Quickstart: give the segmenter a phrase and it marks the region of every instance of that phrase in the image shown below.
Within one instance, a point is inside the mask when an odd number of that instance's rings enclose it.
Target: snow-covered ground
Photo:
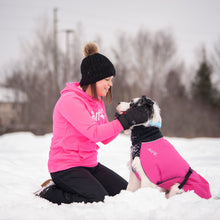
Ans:
[[[220,196],[220,138],[213,139],[209,138],[183,139],[185,138],[167,138],[195,170],[209,181],[213,198],[208,200],[202,199],[192,192],[189,192],[173,197],[169,200],[165,199],[164,194],[154,189],[141,189],[134,193],[123,191],[118,195],[114,197],[106,197],[104,203],[94,203],[90,204],[78,203],[57,205],[40,198],[34,196],[33,192],[39,189],[40,184],[49,177],[47,169],[47,163],[48,153],[51,137],[51,133],[44,136],[35,136],[29,132],[25,133],[16,133],[0,136],[0,219],[21,220],[27,219],[30,220],[34,219],[39,220],[49,219],[94,220],[116,219],[136,220],[151,219],[149,220],[164,219],[177,219],[220,220],[220,199],[215,199],[215,197]],[[101,145],[99,152],[99,161],[115,171],[128,180],[129,174],[127,166],[127,162],[129,159],[130,141],[129,137],[121,134],[111,143],[106,146]]]

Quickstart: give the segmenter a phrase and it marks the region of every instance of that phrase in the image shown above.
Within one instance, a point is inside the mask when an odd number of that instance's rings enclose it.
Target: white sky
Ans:
[[[123,31],[127,33],[135,33],[139,28],[144,27],[149,30],[169,29],[173,31],[175,37],[178,44],[178,48],[183,55],[184,59],[188,62],[194,59],[196,49],[203,43],[210,49],[220,37],[220,0],[127,0],[36,0],[0,0],[0,68],[12,61],[18,59],[22,52],[20,47],[21,41],[30,40],[33,32],[36,28],[38,19],[47,16],[52,22],[53,16],[53,8],[58,6],[58,27],[60,31],[69,28],[73,29],[81,21],[88,41],[93,40],[94,36],[100,35],[104,43],[108,43],[112,47],[112,42],[119,31]]]

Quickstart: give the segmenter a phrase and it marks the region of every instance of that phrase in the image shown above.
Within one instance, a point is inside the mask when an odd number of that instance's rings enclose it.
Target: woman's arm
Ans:
[[[85,136],[92,141],[96,142],[100,142],[104,141],[104,143],[108,143],[108,142],[116,137],[123,129],[122,125],[121,124],[117,119],[111,122],[108,122],[104,124],[98,125],[96,121],[92,118],[89,112],[88,110],[87,112],[86,105],[79,99],[71,97],[73,96],[67,95],[61,100],[60,99],[59,107],[59,111],[67,121],[71,124]]]

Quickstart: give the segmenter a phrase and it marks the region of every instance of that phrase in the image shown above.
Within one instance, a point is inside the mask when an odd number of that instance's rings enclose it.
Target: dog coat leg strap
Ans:
[[[193,171],[191,167],[190,167],[183,181],[178,187],[180,189],[183,187],[189,178]]]

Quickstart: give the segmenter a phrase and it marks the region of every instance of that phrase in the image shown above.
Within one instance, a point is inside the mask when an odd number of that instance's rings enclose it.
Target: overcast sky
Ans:
[[[22,52],[20,46],[20,41],[30,40],[31,35],[36,28],[37,21],[41,18],[47,16],[52,22],[53,16],[53,8],[58,7],[58,26],[60,31],[69,28],[74,28],[81,21],[85,30],[87,40],[92,41],[95,35],[101,35],[103,42],[111,44],[114,37],[118,31],[124,31],[128,33],[134,33],[142,27],[153,31],[161,29],[170,29],[176,38],[180,52],[189,62],[195,55],[195,51],[203,42],[209,49],[220,37],[220,0],[127,0],[0,0],[0,68],[12,61],[18,59]]]

